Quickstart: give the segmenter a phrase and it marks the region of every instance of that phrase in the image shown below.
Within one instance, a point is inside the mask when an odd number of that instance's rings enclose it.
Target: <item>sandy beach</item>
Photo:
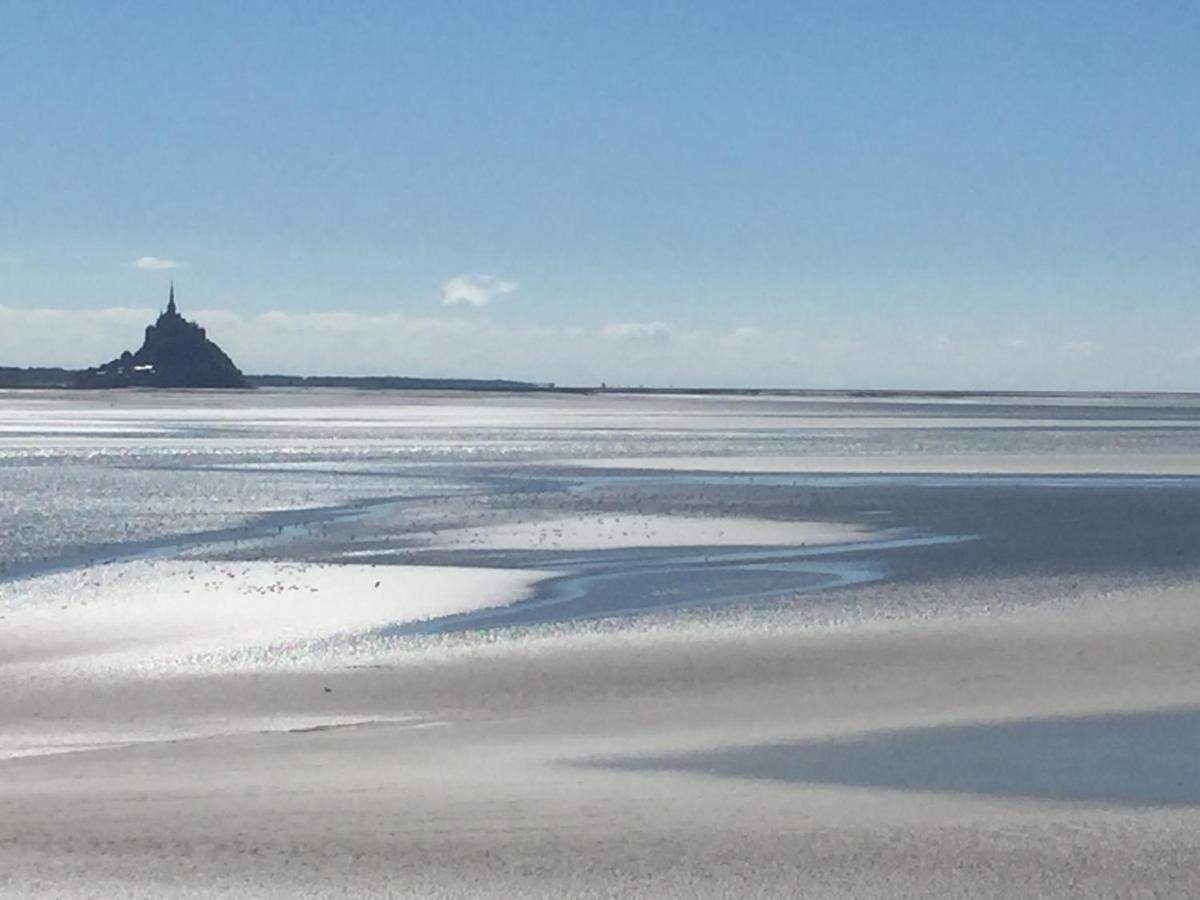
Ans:
[[[1193,469],[1200,405],[1169,398],[890,404],[796,398],[498,397],[262,391],[246,396],[5,394],[0,399],[0,499],[4,499],[0,620],[0,895],[17,897],[304,896],[1186,897],[1200,893],[1200,608],[1199,479]]]

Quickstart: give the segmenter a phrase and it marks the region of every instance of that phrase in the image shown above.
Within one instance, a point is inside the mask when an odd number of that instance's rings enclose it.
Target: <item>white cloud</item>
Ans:
[[[140,270],[151,271],[157,271],[177,269],[181,267],[181,263],[175,260],[150,256],[142,256],[133,263],[133,267]]]
[[[657,321],[651,322],[638,322],[616,323],[605,325],[602,331],[603,336],[608,340],[647,344],[666,344],[672,340],[672,334],[670,328],[664,323]]]
[[[0,365],[82,367],[108,361],[127,348],[135,349],[140,344],[144,327],[154,321],[157,311],[147,308],[112,307],[96,310],[69,310],[53,308],[17,308],[0,306]]]
[[[516,282],[504,280],[485,274],[462,274],[449,279],[443,286],[441,292],[441,302],[446,305],[459,305],[464,304],[477,307],[485,306],[497,298],[511,294],[517,290],[518,286]]]
[[[248,315],[227,309],[185,309],[183,314],[201,324],[247,373],[441,375],[467,377],[482,371],[482,377],[523,377],[542,381],[549,361],[559,366],[569,359],[565,329],[500,329],[489,323],[453,317],[411,317],[400,314],[369,314],[347,311],[297,313],[277,311]],[[0,306],[0,365],[81,367],[99,364],[140,346],[145,326],[153,322],[159,309],[115,307],[93,309],[27,308]],[[528,343],[536,350],[527,356],[523,349]]]
[[[1075,340],[1062,343],[1058,348],[1059,354],[1066,356],[1080,357],[1081,356],[1089,356],[1095,353],[1101,349],[1101,345],[1095,341],[1085,340]]]
[[[737,345],[742,345],[755,342],[760,340],[764,337],[764,333],[762,329],[756,326],[740,326],[731,330],[726,336],[726,340],[731,343]]]
[[[1141,344],[1081,342],[1069,334],[1039,334],[1027,349],[1016,349],[994,334],[826,333],[792,327],[764,326],[759,334],[749,328],[682,328],[661,322],[626,322],[584,329],[572,324],[523,324],[446,311],[430,316],[333,310],[322,312],[244,312],[254,304],[245,299],[211,308],[185,308],[247,373],[500,377],[581,385],[752,386],[831,388],[1064,389],[1186,389],[1194,386],[1199,354],[1153,352]],[[126,349],[135,350],[159,309],[120,307],[81,309],[0,306],[0,366],[87,366],[110,360]],[[930,352],[948,344],[950,352]]]

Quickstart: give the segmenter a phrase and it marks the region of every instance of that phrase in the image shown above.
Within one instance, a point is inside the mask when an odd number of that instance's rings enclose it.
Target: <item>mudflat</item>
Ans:
[[[198,393],[0,394],[0,833],[0,892],[13,896],[1186,896],[1200,892],[1200,713],[1196,443],[1200,400],[1182,396],[868,400],[789,397],[499,396],[275,390],[233,396]]]

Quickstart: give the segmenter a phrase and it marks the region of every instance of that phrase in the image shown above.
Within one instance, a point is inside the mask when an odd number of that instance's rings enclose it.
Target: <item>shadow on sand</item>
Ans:
[[[1110,805],[1163,807],[1200,805],[1200,709],[1186,709],[1070,718],[1033,719],[1000,723],[920,728],[827,740],[752,745],[677,755],[590,760],[584,764],[627,771],[683,771],[724,777],[814,784],[961,793],[1100,803]]]

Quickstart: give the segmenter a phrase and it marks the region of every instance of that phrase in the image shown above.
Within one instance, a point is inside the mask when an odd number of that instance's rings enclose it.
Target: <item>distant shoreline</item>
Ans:
[[[604,394],[723,396],[764,396],[837,399],[842,398],[883,399],[905,398],[950,400],[976,398],[1038,398],[1071,397],[1085,399],[1171,397],[1200,397],[1200,391],[1010,390],[922,389],[884,389],[862,388],[824,389],[765,387],[747,388],[625,386],[617,385],[563,385],[504,379],[441,378],[403,376],[306,376],[266,374],[244,376],[250,389],[261,388],[344,389],[389,391],[451,391],[505,393]],[[0,390],[78,390],[84,393],[117,388],[81,387],[75,377],[82,371],[55,367],[0,367]],[[151,387],[146,390],[165,390]]]
[[[398,376],[299,376],[269,374],[244,376],[249,388],[289,387],[300,388],[344,388],[372,390],[451,390],[505,392],[521,392],[555,390],[554,385],[503,379],[434,378]],[[80,383],[80,377],[84,371],[50,367],[20,368],[0,367],[0,389],[39,389],[93,391],[118,389],[127,385],[97,385]],[[138,386],[149,390],[182,389],[188,388],[164,388],[147,385]],[[236,388],[215,388],[221,390],[239,390]]]

